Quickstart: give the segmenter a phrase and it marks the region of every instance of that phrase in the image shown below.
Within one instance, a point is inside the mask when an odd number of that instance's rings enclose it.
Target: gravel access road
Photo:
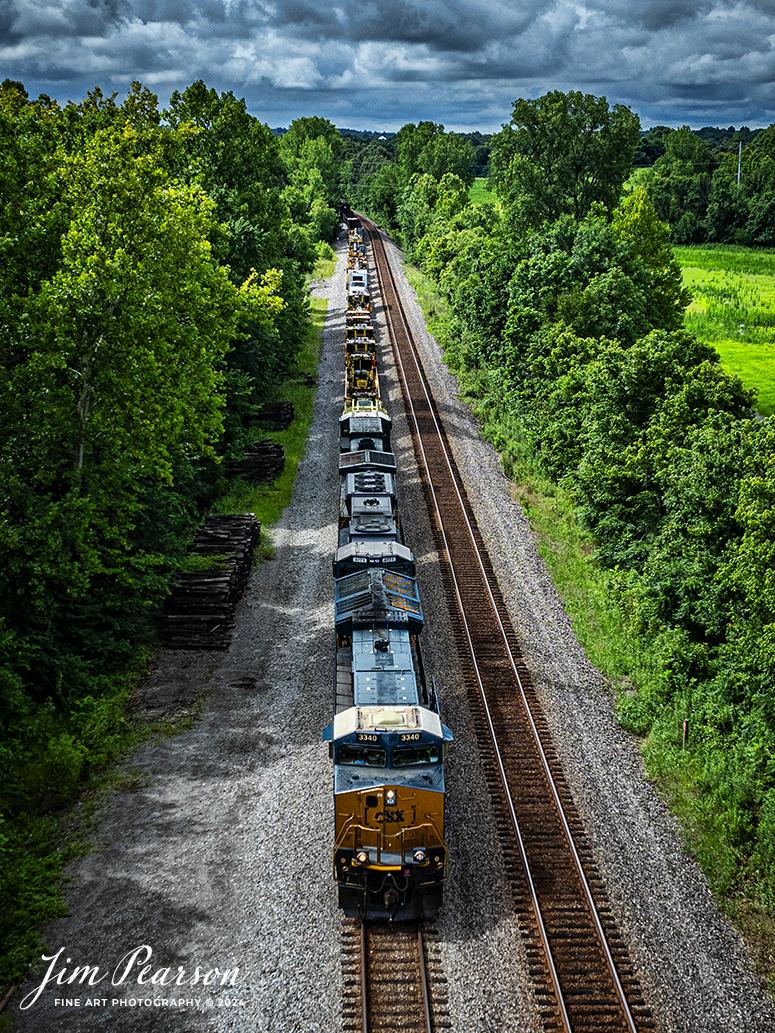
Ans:
[[[333,1033],[341,1028],[342,977],[340,947],[343,926],[331,873],[332,828],[331,769],[321,731],[331,721],[334,647],[331,560],[335,548],[338,507],[337,438],[342,401],[346,239],[340,239],[336,275],[313,288],[329,299],[313,425],[291,502],[273,533],[277,557],[255,569],[239,608],[233,644],[226,655],[165,651],[136,702],[149,717],[178,714],[206,690],[211,693],[194,729],[145,745],[125,765],[139,791],[115,793],[102,806],[94,851],[73,865],[67,917],[54,922],[45,935],[52,960],[15,996],[8,1009],[21,1033],[110,1030],[120,1033],[264,1033]],[[580,649],[495,453],[483,440],[424,323],[409,286],[402,292],[507,602],[540,691],[619,921],[652,1008],[664,1033],[762,1033],[775,1031],[775,1010],[751,972],[741,940],[715,908],[700,869],[682,852],[679,831],[646,778],[636,745],[617,725],[609,691]],[[417,558],[426,623],[423,642],[426,670],[436,678],[444,720],[455,734],[448,766],[448,833],[452,863],[444,907],[436,923],[454,1033],[532,1033],[540,1029],[471,724],[408,431],[383,334],[383,394],[393,417],[402,518]],[[50,979],[32,1003],[50,964]]]

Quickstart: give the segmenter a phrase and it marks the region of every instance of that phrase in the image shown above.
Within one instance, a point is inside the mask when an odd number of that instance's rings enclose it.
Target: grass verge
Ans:
[[[213,511],[225,514],[253,512],[261,523],[261,543],[259,547],[259,558],[269,558],[273,553],[271,542],[271,528],[278,520],[290,500],[298,466],[304,454],[308,434],[312,419],[315,388],[313,375],[317,368],[320,351],[322,331],[327,309],[327,300],[313,297],[310,303],[310,326],[306,343],[285,383],[279,386],[269,401],[291,401],[294,407],[294,421],[287,430],[267,433],[267,437],[284,445],[285,467],[280,477],[270,484],[256,484],[241,480],[235,481],[229,493],[217,503]]]

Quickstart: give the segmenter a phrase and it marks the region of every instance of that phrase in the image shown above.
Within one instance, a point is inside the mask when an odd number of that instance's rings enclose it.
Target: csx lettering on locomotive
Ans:
[[[404,811],[393,812],[389,812],[378,811],[374,816],[374,821],[385,823],[395,823],[404,821]]]

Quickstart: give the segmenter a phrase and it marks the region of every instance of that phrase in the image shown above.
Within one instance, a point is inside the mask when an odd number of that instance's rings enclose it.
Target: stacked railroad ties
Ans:
[[[380,401],[376,346],[363,233],[359,220],[350,216],[345,345],[345,400],[340,422],[340,503],[339,540],[334,562],[336,621],[335,719],[324,732],[334,763],[335,826],[334,875],[339,888],[339,904],[349,916],[411,920],[435,915],[441,903],[448,853],[444,838],[444,758],[451,733],[440,721],[435,686],[426,684],[419,648],[419,637],[423,624],[412,553],[404,543],[396,500],[396,457],[390,452],[391,420]]]
[[[205,568],[176,575],[165,610],[161,639],[168,648],[194,650],[225,650],[229,648],[236,621],[236,607],[250,574],[254,550],[259,541],[261,524],[253,514],[210,515],[196,535],[189,551],[201,559]],[[283,445],[268,439],[260,439],[246,449],[242,459],[229,463],[229,473],[233,476],[241,475],[249,480],[271,482],[282,474],[285,463]],[[265,430],[286,430],[294,419],[294,407],[290,401],[263,404],[256,420]]]

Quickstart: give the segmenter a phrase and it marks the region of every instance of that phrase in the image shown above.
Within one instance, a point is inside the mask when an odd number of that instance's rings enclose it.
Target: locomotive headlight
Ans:
[[[356,862],[363,865],[367,863],[369,859],[369,853],[365,850],[361,850],[356,853],[355,858]]]
[[[395,789],[387,789],[385,795],[385,804],[388,806],[395,806],[397,802],[397,793]]]
[[[416,849],[413,854],[413,859],[415,863],[420,864],[426,861],[426,851],[422,849]]]

